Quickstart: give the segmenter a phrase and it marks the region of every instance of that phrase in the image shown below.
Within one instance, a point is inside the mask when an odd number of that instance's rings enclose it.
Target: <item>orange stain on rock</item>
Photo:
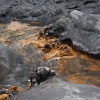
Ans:
[[[6,99],[10,96],[7,94],[3,94],[1,95],[0,96],[0,100],[8,100]]]
[[[76,52],[73,51],[71,47],[65,44],[62,44],[56,41],[58,40],[54,37],[46,37],[45,35],[39,36],[38,34],[38,38],[37,41],[33,41],[32,44],[37,48],[39,48],[44,52],[45,56],[44,54],[44,59],[51,59],[53,57],[69,57],[69,59],[71,55],[71,57],[74,56],[72,57],[76,56]]]
[[[79,84],[89,84],[93,85],[100,86],[100,60],[95,60],[97,59],[92,58],[85,54],[81,54],[80,52],[76,52],[71,46],[66,43],[59,43],[55,37],[46,37],[44,34],[44,29],[39,27],[34,27],[27,25],[29,24],[24,24],[17,22],[13,22],[7,26],[7,31],[9,32],[5,32],[5,34],[0,37],[0,42],[4,44],[4,43],[6,44],[11,43],[15,43],[15,45],[20,45],[22,46],[30,44],[34,46],[35,48],[40,49],[44,52],[44,55],[43,60],[46,60],[58,57],[59,59],[59,66],[56,68],[55,69],[57,72],[59,74],[67,80],[71,82],[73,82]],[[12,36],[16,37],[20,36],[24,36],[23,35],[27,37],[20,39],[16,42],[16,40],[9,40]],[[26,35],[27,31],[31,31],[32,32],[37,34],[30,34]]]
[[[71,82],[78,84],[88,84],[93,85],[100,86],[100,77],[99,79],[100,75],[100,61],[98,60],[94,60],[96,59],[92,58],[85,54],[81,54],[80,52],[76,51],[70,46],[65,43],[62,44],[56,41],[58,40],[54,37],[47,37],[43,35],[42,36],[38,36],[38,43],[35,43],[34,41],[33,45],[36,45],[37,48],[41,48],[44,53],[44,60],[46,59],[50,59],[55,57],[59,57],[60,58],[59,61],[59,67],[55,68],[56,72],[60,75],[65,79]],[[47,46],[47,47],[45,46],[46,44]]]

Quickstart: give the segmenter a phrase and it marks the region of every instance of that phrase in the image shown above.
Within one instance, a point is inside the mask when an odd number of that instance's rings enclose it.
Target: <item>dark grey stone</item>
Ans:
[[[76,10],[75,10],[71,12],[69,17],[63,17],[57,21],[56,22],[56,23],[47,27],[46,30],[45,34],[54,36],[57,36],[59,41],[61,42],[66,41],[66,42],[70,41],[75,49],[78,50],[82,51],[89,54],[96,55],[98,57],[100,57],[100,15],[83,13],[83,12]],[[65,29],[62,31],[58,32],[59,30],[59,28]],[[56,30],[57,32],[54,31]]]
[[[100,98],[100,88],[92,86],[84,85],[78,85],[70,83],[67,82],[57,77],[53,77],[55,78],[52,78],[48,80],[42,84],[38,85],[40,86],[35,86],[28,91],[17,95],[13,97],[8,99],[9,100],[15,100],[17,97],[17,100],[34,100],[32,99],[37,100],[99,100]]]
[[[0,84],[7,84],[8,86],[8,84],[21,85],[19,84],[23,82],[28,79],[25,78],[28,77],[29,69],[27,65],[28,64],[23,57],[23,56],[17,54],[19,53],[16,53],[16,51],[5,46],[1,44],[0,45],[0,72],[1,70],[0,77]],[[23,71],[24,70],[26,71]]]
[[[52,5],[51,1],[46,2],[45,0],[36,0],[38,1],[30,0],[1,0],[0,5],[0,20],[1,22],[6,21],[15,20],[19,20],[23,21],[22,20],[31,21],[35,21],[46,22],[44,21],[48,20],[46,21],[51,20],[49,19],[53,17],[54,19],[57,15],[58,17],[60,13],[63,13],[60,10],[55,8],[56,7]]]
[[[0,5],[0,22],[15,20],[19,20],[23,21],[21,20],[28,21],[38,21],[43,22],[42,24],[47,22],[49,23],[53,21],[54,19],[57,20],[60,16],[64,14],[64,15],[68,15],[70,11],[74,10],[76,10],[74,9],[79,10],[90,13],[100,14],[100,1],[98,0],[47,0],[49,1],[45,0],[35,0],[37,1],[33,0],[1,0]]]
[[[53,70],[47,67],[40,67],[36,68],[37,69],[33,72],[30,72],[29,77],[31,84],[32,86],[33,84],[33,80],[37,80],[36,81],[39,86],[40,83],[45,81],[51,77],[56,75],[56,72]]]

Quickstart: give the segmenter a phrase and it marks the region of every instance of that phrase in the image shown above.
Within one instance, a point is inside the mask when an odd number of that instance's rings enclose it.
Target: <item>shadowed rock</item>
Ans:
[[[27,21],[34,21],[32,22],[36,21],[45,22],[46,20],[50,20],[51,17],[56,18],[56,16],[60,16],[58,15],[62,13],[61,10],[54,8],[56,7],[52,5],[50,1],[46,2],[46,0],[36,0],[38,1],[32,0],[1,0],[0,5],[0,20],[1,22],[6,21],[16,20]]]
[[[100,0],[1,0],[0,3],[0,22],[7,21],[15,20],[26,21],[39,22],[39,21],[43,22],[42,24],[49,22],[50,23],[54,22],[47,29],[46,27],[45,34],[48,36],[56,36],[60,42],[68,42],[70,41],[75,49],[78,50],[83,51],[87,53],[95,55],[100,57],[100,15],[94,15],[96,14],[100,14]],[[77,85],[69,83],[66,82],[61,79],[56,77],[56,78],[48,80],[48,81],[33,88],[25,94],[21,94],[13,97],[9,100],[13,100],[17,97],[18,100],[34,100],[46,100],[65,100],[69,99],[74,100],[99,100],[100,98],[100,89],[96,87],[83,85]],[[11,49],[0,45],[0,79],[4,78],[5,79],[4,83],[11,84],[16,85],[14,84],[20,85],[17,83],[23,82],[24,84],[25,79],[23,78],[27,78],[29,68],[27,66],[32,66],[32,68],[35,68],[41,65],[43,66],[45,65],[51,67],[55,65],[56,65],[56,61],[51,61],[54,63],[48,62],[43,63],[40,59],[40,55],[38,51],[34,53],[33,50],[32,46],[26,46],[23,48],[24,53],[25,54],[20,56],[15,50],[9,50]],[[43,79],[47,79],[47,77],[45,78],[45,73],[48,77],[48,71],[46,72],[41,73],[41,69],[37,69],[37,73],[39,77],[37,80],[40,81],[37,83],[40,83],[42,78]],[[32,54],[34,54],[31,58],[32,59],[28,59],[24,60],[24,55],[26,59],[27,58]],[[32,63],[29,65],[26,60],[30,60],[36,63]],[[58,18],[60,19],[54,23]],[[12,39],[15,40],[16,37]],[[88,14],[91,13],[93,14]],[[32,33],[33,35],[33,30]],[[14,46],[13,44],[12,47]]]

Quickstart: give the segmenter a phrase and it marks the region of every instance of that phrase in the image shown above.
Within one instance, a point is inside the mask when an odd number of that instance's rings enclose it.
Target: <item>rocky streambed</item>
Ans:
[[[43,0],[36,0],[38,1],[32,0],[1,0],[0,5],[1,9],[0,14],[0,72],[1,70],[0,77],[0,89],[7,89],[7,88],[2,88],[2,86],[8,86],[9,91],[23,91],[8,99],[11,100],[15,100],[13,99],[22,100],[37,100],[76,100],[80,99],[85,100],[99,100],[100,98],[100,57],[100,37],[99,39],[100,31],[100,15],[99,9],[100,1],[98,0],[57,0],[49,0],[51,1]],[[29,77],[29,73],[33,71],[39,67],[47,67],[56,71],[57,76],[49,78],[48,80],[42,83],[31,88],[30,90],[26,91],[29,86],[30,82],[28,81]],[[9,85],[12,86],[16,86],[9,89]],[[8,95],[4,96],[4,98],[8,97]]]
[[[25,90],[29,84],[30,82],[26,81],[29,79],[29,73],[33,71],[33,73],[35,69],[39,67],[47,67],[55,70],[58,75],[54,79],[52,78],[48,81],[51,81],[52,85],[56,88],[55,86],[56,84],[55,79],[56,81],[60,80],[61,83],[59,84],[63,84],[63,82],[67,84],[73,84],[67,82],[71,82],[79,84],[87,84],[91,85],[100,86],[99,76],[100,76],[99,70],[100,70],[99,66],[100,62],[98,59],[95,59],[91,57],[86,54],[83,54],[78,51],[75,51],[73,47],[68,43],[62,43],[57,41],[59,40],[55,37],[49,37],[45,35],[45,28],[42,27],[30,26],[30,24],[21,23],[19,22],[14,21],[9,24],[3,25],[2,24],[3,27],[1,37],[1,41],[0,39],[1,45],[1,67],[0,67],[2,72],[0,77],[1,79],[1,83],[0,81],[1,86],[6,85],[11,85],[18,86],[24,89],[25,92]],[[58,93],[54,95],[58,95],[60,93],[66,91],[62,89],[60,90],[62,91],[56,92]],[[34,86],[32,89],[41,87],[41,83],[40,85],[40,86]],[[51,98],[53,99],[58,98],[60,96],[55,96]],[[18,98],[23,97],[23,93],[24,92],[18,94],[22,94],[21,96],[18,96]],[[49,92],[46,98],[48,98],[49,95],[53,95],[51,93],[49,94]],[[36,96],[35,99],[37,100],[41,100]],[[67,81],[62,80],[62,82],[60,78],[62,78],[66,80]],[[31,92],[29,95],[28,93],[30,100],[33,98],[30,98]],[[43,82],[42,84],[44,85],[48,83]],[[62,93],[61,97],[62,98],[63,97],[62,95],[66,95]],[[45,87],[44,89],[46,92],[47,91]],[[50,88],[51,90],[49,91],[51,91],[55,91]],[[97,88],[93,86],[92,86],[90,87]],[[62,88],[62,87],[63,86],[59,87]],[[41,90],[42,89],[38,90],[41,91]]]

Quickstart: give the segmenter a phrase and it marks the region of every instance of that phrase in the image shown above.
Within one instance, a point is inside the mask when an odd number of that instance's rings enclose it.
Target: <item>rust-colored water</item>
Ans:
[[[65,79],[71,82],[79,84],[88,84],[93,85],[100,86],[100,60],[97,60],[85,54],[81,54],[81,53],[76,51],[70,46],[65,43],[63,44],[57,42],[55,38],[45,37],[43,34],[43,36],[38,38],[38,44],[36,44],[37,47],[42,49],[44,53],[44,60],[46,59],[59,58],[59,67],[56,67],[55,69],[57,72],[59,74]],[[45,46],[46,44],[47,46],[47,47]],[[33,44],[35,44],[34,42]]]
[[[81,54],[80,52],[76,52],[73,48],[65,43],[64,44],[58,43],[56,38],[52,37],[47,37],[43,35],[44,29],[39,27],[34,27],[30,26],[27,24],[22,24],[18,22],[13,22],[8,25],[0,25],[5,27],[5,30],[3,34],[1,35],[0,40],[1,43],[6,44],[11,43],[9,44],[15,43],[15,45],[20,45],[22,46],[27,44],[31,44],[38,49],[41,49],[44,53],[43,59],[44,61],[50,59],[55,58],[59,58],[59,67],[58,65],[55,69],[57,72],[59,74],[65,79],[71,82],[73,82],[79,84],[89,84],[93,85],[100,86],[100,60],[95,60],[97,59],[92,58],[85,54]],[[31,31],[36,34],[27,34],[28,31]],[[42,35],[41,36],[37,33],[42,33]],[[10,37],[14,37],[15,38],[14,40]],[[18,50],[19,52],[21,51],[19,50]],[[22,37],[24,36],[25,38]],[[18,36],[18,40],[17,38]]]

